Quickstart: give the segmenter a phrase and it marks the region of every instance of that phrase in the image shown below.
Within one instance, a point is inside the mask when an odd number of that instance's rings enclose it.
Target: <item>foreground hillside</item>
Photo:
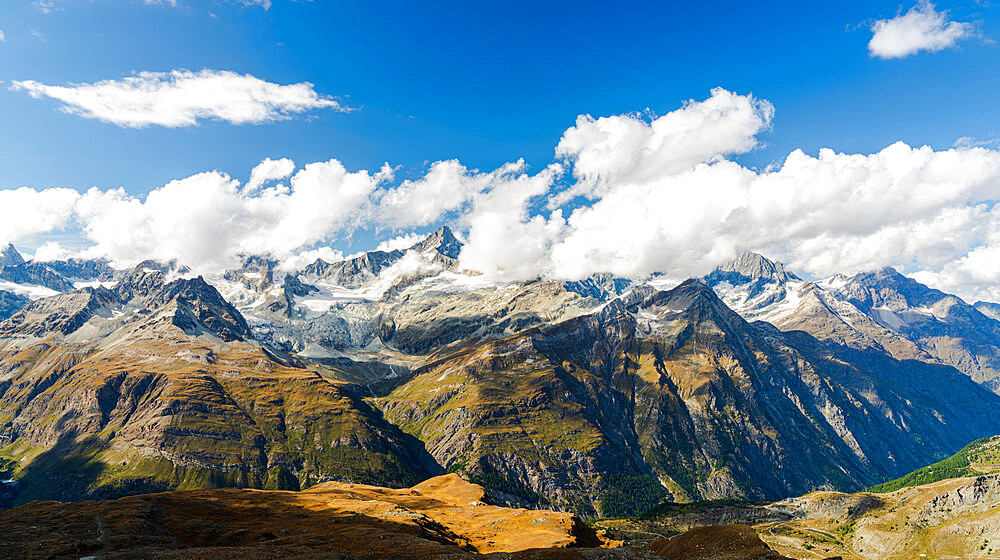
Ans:
[[[209,558],[221,560],[251,558],[354,559],[388,559],[467,558],[581,560],[585,559],[650,560],[657,558],[680,560],[790,560],[769,549],[748,526],[706,527],[672,540],[662,540],[643,547],[623,547],[588,528],[576,515],[552,511],[503,508],[485,504],[484,489],[452,475],[431,478],[411,488],[395,490],[381,487],[330,482],[299,492],[234,489],[173,492],[78,503],[34,502],[0,513],[0,534],[4,535],[2,557],[26,560],[82,557],[168,559]]]

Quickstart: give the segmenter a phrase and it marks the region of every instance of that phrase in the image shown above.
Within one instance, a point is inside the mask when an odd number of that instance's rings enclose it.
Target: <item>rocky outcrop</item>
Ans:
[[[793,560],[774,551],[760,539],[752,527],[742,524],[722,526],[718,525],[695,528],[673,539],[661,539],[650,544],[648,548],[655,556],[672,560]]]

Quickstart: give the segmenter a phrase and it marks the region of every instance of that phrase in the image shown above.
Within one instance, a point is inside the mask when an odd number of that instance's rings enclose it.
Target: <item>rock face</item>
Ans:
[[[379,251],[371,251],[350,259],[330,264],[320,259],[302,269],[302,276],[308,280],[324,280],[349,289],[359,288],[376,279],[381,272],[398,261],[409,251],[426,256],[430,262],[449,268],[456,265],[462,245],[446,225],[405,250]]]
[[[347,288],[358,288],[371,281],[383,270],[403,256],[403,252],[397,250],[392,252],[378,251],[367,252],[358,257],[335,263],[328,263],[320,259],[303,269],[304,277],[311,279],[323,279]]]
[[[563,283],[564,287],[568,290],[579,294],[583,296],[593,298],[602,301],[608,301],[622,295],[632,286],[632,282],[628,279],[616,277],[609,274],[597,274],[580,281],[566,282]]]
[[[582,547],[598,547],[605,543],[577,517],[562,512],[517,510],[482,504],[483,489],[448,474],[402,490],[352,484],[325,483],[300,493],[228,489],[165,493],[78,504],[34,503],[0,513],[0,533],[4,534],[4,553],[25,559],[96,555],[106,558],[346,558],[413,559],[470,557],[500,553],[515,553],[514,558],[584,558],[571,552]],[[588,558],[647,558],[646,554],[590,549]]]
[[[804,282],[787,273],[780,264],[749,253],[719,268],[704,279],[727,304],[746,318],[767,320],[784,331],[802,330],[819,339],[832,341],[857,349],[873,349],[886,352],[899,359],[913,359],[950,365],[992,390],[1000,392],[1000,322],[990,315],[991,305],[983,303],[972,306],[955,296],[927,287],[889,268],[858,274],[852,277],[838,276],[818,282]]]
[[[750,324],[726,307],[704,283],[689,281],[669,292],[636,290],[597,313],[466,348],[419,369],[412,378],[376,402],[388,419],[422,441],[441,466],[467,474],[510,501],[542,504],[602,516],[636,513],[662,499],[773,498],[797,494],[816,487],[859,488],[912,469],[996,428],[998,397],[950,368],[916,362],[899,362],[881,353],[866,354],[819,341],[803,333],[784,334],[765,323]]]
[[[8,291],[0,290],[0,321],[5,320],[30,302],[28,298]]]
[[[66,279],[46,265],[31,262],[15,265],[0,267],[0,279],[19,284],[40,286],[57,291],[66,291],[74,289],[73,285]]]

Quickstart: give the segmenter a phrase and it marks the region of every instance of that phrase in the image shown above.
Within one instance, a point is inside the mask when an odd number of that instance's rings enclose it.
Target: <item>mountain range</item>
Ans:
[[[894,478],[948,456],[974,439],[995,434],[1000,423],[1000,306],[968,303],[887,269],[813,281],[803,280],[778,263],[748,252],[726,262],[707,275],[667,287],[662,279],[626,279],[602,274],[578,281],[500,282],[460,268],[461,241],[445,226],[406,249],[367,252],[336,262],[318,260],[296,271],[265,255],[247,255],[240,267],[214,276],[194,276],[179,263],[147,262],[122,270],[103,260],[25,261],[11,245],[0,256],[0,476],[8,481],[10,500],[108,498],[159,490],[232,486],[297,490],[328,481],[407,487],[433,475],[456,473],[485,488],[491,502],[570,511],[588,517],[635,514],[662,502],[730,498],[775,499],[816,490],[856,491]]]

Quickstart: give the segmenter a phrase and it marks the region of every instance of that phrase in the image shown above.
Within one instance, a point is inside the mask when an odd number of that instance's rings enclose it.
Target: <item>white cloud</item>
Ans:
[[[37,262],[49,262],[66,259],[73,256],[73,252],[63,247],[57,242],[53,241],[49,241],[38,247],[31,259]]]
[[[435,162],[422,178],[415,180],[408,180],[382,194],[378,205],[376,218],[381,225],[398,228],[424,226],[435,222],[447,213],[465,208],[475,196],[491,188],[512,174],[523,170],[525,166],[523,160],[505,165],[492,172],[484,173],[468,169],[457,160]]]
[[[37,0],[32,4],[44,14],[48,14],[54,11],[62,10],[62,8],[58,6],[54,0]]]
[[[973,35],[974,29],[972,23],[949,21],[946,12],[938,12],[930,1],[923,0],[904,14],[891,19],[877,20],[872,27],[873,35],[868,45],[870,56],[886,59],[902,58],[923,50],[931,52],[936,52],[952,46],[958,41]]]
[[[279,269],[284,271],[290,273],[300,270],[319,259],[329,263],[341,262],[344,258],[343,253],[328,246],[323,246],[315,249],[300,252],[286,257],[280,264]]]
[[[294,172],[295,166],[293,161],[289,158],[285,158],[274,160],[267,158],[262,161],[252,170],[250,179],[246,185],[245,190],[250,192],[255,191],[261,187],[265,183],[284,179],[288,177]]]
[[[64,227],[72,217],[74,206],[79,196],[76,190],[61,188],[53,188],[40,190],[24,187],[16,189],[8,189],[0,190],[0,245],[4,246],[8,243],[37,234],[46,233]]]
[[[210,272],[234,267],[240,254],[270,254],[281,259],[356,225],[383,176],[365,171],[348,172],[338,160],[307,164],[290,178],[290,186],[279,185],[255,191],[240,188],[238,182],[219,172],[204,173],[172,182],[151,192],[142,200],[119,189],[104,191],[93,188],[82,196],[76,208],[85,236],[95,244],[87,250],[87,254],[108,256],[121,263],[130,264],[149,258],[165,260],[175,258],[199,271]]]
[[[0,31],[0,43],[6,43],[6,37],[3,31],[1,29]]]
[[[408,233],[380,242],[375,249],[378,251],[390,252],[396,250],[404,250],[418,243],[426,237],[416,233]]]
[[[620,115],[595,119],[587,114],[578,117],[575,125],[564,133],[556,149],[557,155],[573,162],[573,175],[579,181],[569,195],[602,195],[608,193],[608,185],[641,182],[660,176],[688,170],[700,163],[717,161],[728,155],[747,152],[758,145],[757,134],[769,127],[774,108],[769,102],[715,88],[708,99],[703,101],[690,100],[681,108],[648,122],[638,115]]]
[[[471,211],[463,220],[468,228],[468,235],[459,257],[462,267],[502,279],[526,279],[554,273],[547,265],[553,245],[565,226],[560,210],[555,210],[549,218],[529,213],[532,203],[550,192],[556,178],[563,173],[563,166],[555,163],[533,176],[526,174],[522,163],[516,167],[506,166],[506,172],[491,190],[476,195]]]
[[[285,85],[268,82],[250,75],[226,71],[205,70],[199,71],[176,70],[169,72],[143,72],[118,80],[106,80],[90,84],[72,84],[68,86],[52,86],[33,81],[14,81],[11,89],[25,91],[35,98],[47,97],[61,101],[64,112],[132,128],[141,128],[149,126],[180,127],[197,126],[202,120],[215,120],[238,124],[257,124],[289,118],[293,115],[315,109],[327,108],[339,111],[349,110],[335,100],[317,93],[309,82]]]

